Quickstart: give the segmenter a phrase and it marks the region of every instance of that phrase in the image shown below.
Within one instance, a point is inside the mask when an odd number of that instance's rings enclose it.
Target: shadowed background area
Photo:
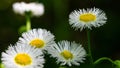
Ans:
[[[91,31],[91,41],[92,53],[94,60],[95,60],[101,57],[108,57],[114,60],[119,59],[120,59],[119,39],[120,37],[120,29],[119,31],[120,24],[119,20],[120,12],[119,2],[112,0],[0,0],[0,53],[4,51],[5,51],[10,44],[14,44],[19,40],[17,39],[21,36],[18,30],[20,26],[25,25],[25,17],[20,15],[15,14],[12,9],[12,4],[19,1],[19,2],[23,1],[28,2],[39,2],[44,4],[45,8],[45,12],[43,16],[39,17],[32,17],[31,20],[32,28],[43,28],[51,31],[55,36],[55,41],[57,42],[61,40],[77,41],[75,42],[80,43],[86,48],[87,46],[86,31],[84,30],[80,32],[79,30],[75,31],[69,24],[69,15],[73,10],[87,8],[92,8],[94,7],[102,9],[106,14],[108,19],[106,24],[98,28],[93,28]],[[45,57],[47,60],[45,66],[45,68],[53,67],[54,68],[59,68],[56,66],[59,66],[55,63],[55,59],[50,59],[49,57]],[[113,68],[111,64],[107,61],[104,61],[99,64],[98,64],[96,68],[102,68],[100,67],[107,68]],[[87,68],[89,67],[84,64],[81,64],[81,68]],[[79,68],[78,66],[77,66],[73,68]],[[87,62],[87,61],[88,60],[84,61]]]

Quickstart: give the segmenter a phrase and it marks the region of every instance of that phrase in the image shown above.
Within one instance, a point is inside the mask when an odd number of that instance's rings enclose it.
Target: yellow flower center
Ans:
[[[67,50],[63,50],[65,51],[61,52],[61,54],[66,60],[71,59],[73,58],[73,54],[69,51]]]
[[[31,58],[28,54],[23,53],[21,54],[17,54],[14,60],[15,60],[16,63],[20,65],[24,66],[28,65],[32,63],[32,59]]]
[[[79,20],[86,22],[88,22],[96,20],[96,16],[94,14],[88,13],[84,13],[86,14],[81,14],[79,18]]]
[[[35,46],[37,48],[42,48],[44,45],[44,41],[39,39],[35,39],[31,41],[30,44],[31,46]]]

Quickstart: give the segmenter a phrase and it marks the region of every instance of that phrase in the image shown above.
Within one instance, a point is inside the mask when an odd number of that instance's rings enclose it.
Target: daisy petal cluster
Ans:
[[[16,2],[18,3],[14,3],[13,6],[13,11],[16,13],[23,15],[25,15],[26,12],[31,12],[32,16],[39,16],[43,15],[44,11],[44,7],[43,4],[39,3],[33,3],[35,2],[30,3],[20,2]]]
[[[62,65],[66,65],[67,63],[68,66],[72,66],[72,64],[75,65],[80,65],[79,61],[80,62],[83,63],[84,61],[82,60],[85,60],[86,52],[82,46],[83,45],[78,44],[74,42],[65,41],[61,41],[60,43],[59,41],[57,45],[55,45],[49,49],[48,48],[48,53],[51,54],[52,57],[57,58],[57,63],[60,63]]]
[[[43,68],[43,64],[46,62],[44,60],[42,51],[39,49],[37,49],[28,45],[21,44],[17,44],[14,46],[9,46],[8,50],[7,50],[4,52],[2,52],[2,59],[0,60],[4,61],[2,63],[4,64],[5,68]]]
[[[22,37],[20,37],[18,42],[24,44],[30,45],[34,47],[39,48],[43,50],[47,50],[45,49],[53,45],[55,45],[54,39],[54,35],[52,34],[50,33],[52,32],[45,30],[47,29],[34,29],[27,32],[24,32],[22,35]]]
[[[92,27],[97,27],[101,26],[106,23],[107,18],[105,13],[101,10],[97,8],[87,8],[86,10],[84,9],[74,10],[71,14],[70,12],[69,19],[69,24],[73,26],[72,27],[76,29],[77,31],[78,29],[83,30],[85,28],[92,29]]]
[[[56,44],[54,40],[54,35],[49,31],[48,30],[39,28],[40,29],[31,29],[31,25],[30,18],[32,16],[40,16],[44,14],[44,5],[40,3],[33,3],[35,2],[29,3],[22,2],[18,2],[13,4],[13,11],[18,14],[25,15],[26,17],[26,28],[27,32],[22,33],[22,36],[19,38],[17,43],[13,46],[12,45],[8,47],[8,49],[4,52],[2,52],[2,56],[1,61],[2,59],[2,64],[0,64],[0,65],[4,65],[5,68],[43,68],[45,62],[44,55],[43,53],[47,54],[47,53],[51,55],[51,57],[56,58],[58,64],[65,66],[66,65],[68,66],[77,65],[77,66],[84,62],[85,58],[87,54],[85,50],[82,46],[82,45],[75,42],[71,42],[67,41],[64,40],[59,42]],[[88,29],[92,29],[92,27],[99,27],[106,23],[107,18],[105,13],[101,10],[97,8],[86,8],[88,9],[84,9],[74,10],[74,11],[70,13],[69,18],[69,24],[76,30],[80,29],[81,31],[86,28]],[[90,39],[88,34],[87,32],[88,40],[88,46],[89,50],[88,52],[91,58],[92,58],[92,55],[90,53],[90,45],[89,43]]]

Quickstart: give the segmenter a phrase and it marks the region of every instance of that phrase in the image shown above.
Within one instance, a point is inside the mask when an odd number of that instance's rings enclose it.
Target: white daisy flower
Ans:
[[[72,64],[75,65],[80,65],[79,61],[80,62],[82,63],[84,59],[85,61],[86,52],[82,46],[83,45],[77,44],[74,42],[71,43],[67,41],[62,41],[57,44],[59,45],[55,45],[49,49],[48,48],[48,53],[52,55],[50,56],[57,58],[57,63],[61,63],[59,64],[63,65],[67,64],[68,66],[72,66]]]
[[[39,3],[33,3],[35,2],[29,3],[21,2],[17,2],[13,4],[13,11],[16,13],[23,15],[25,15],[25,12],[31,12],[32,16],[39,16],[43,15],[44,12],[44,8],[43,4]]]
[[[23,44],[27,44],[33,46],[37,48],[39,48],[43,50],[47,48],[47,47],[51,47],[50,46],[55,44],[54,37],[54,35],[50,33],[50,31],[45,30],[47,29],[34,29],[32,30],[31,30],[22,34],[22,37],[20,37],[18,42]]]
[[[14,46],[9,46],[8,50],[7,50],[4,52],[2,52],[2,58],[1,58],[3,65],[4,63],[5,68],[43,68],[43,65],[45,61],[44,60],[42,51],[39,49],[37,49],[28,45],[21,44],[17,44]]]
[[[72,12],[69,16],[69,24],[73,26],[72,27],[76,29],[77,30],[78,29],[83,30],[85,28],[92,29],[92,27],[97,27],[101,26],[106,23],[107,18],[105,13],[101,10],[97,8],[93,8],[89,9],[89,7],[87,10],[83,9],[76,10]]]

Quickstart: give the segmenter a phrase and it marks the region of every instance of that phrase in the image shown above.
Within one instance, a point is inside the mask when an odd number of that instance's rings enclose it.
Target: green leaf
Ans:
[[[20,27],[18,31],[19,31],[20,34],[23,34],[21,33],[26,32],[26,26],[24,25]]]
[[[114,64],[116,65],[116,68],[120,68],[120,60],[116,60],[115,62],[114,60]]]
[[[0,64],[0,68],[5,68],[3,64],[1,62]]]

